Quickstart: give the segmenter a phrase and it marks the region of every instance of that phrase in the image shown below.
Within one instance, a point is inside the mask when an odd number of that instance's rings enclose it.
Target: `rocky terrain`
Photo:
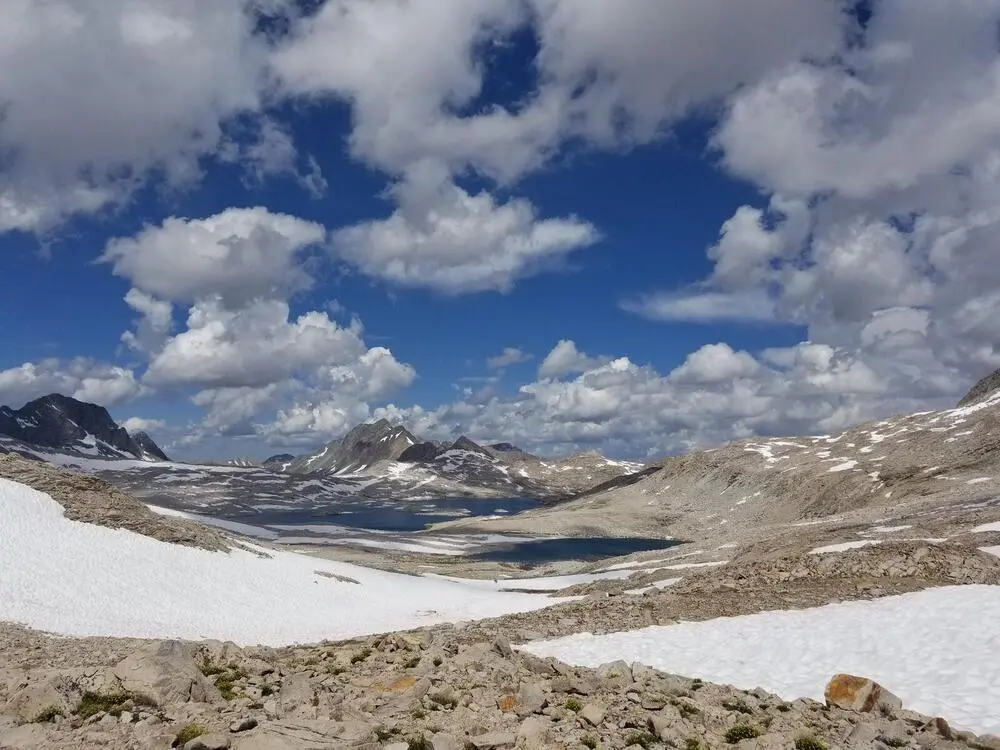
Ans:
[[[971,394],[982,394],[956,409],[899,416],[858,426],[836,435],[742,440],[725,446],[665,459],[661,467],[612,481],[569,500],[506,519],[469,519],[447,524],[450,530],[547,534],[645,536],[742,543],[774,536],[779,529],[795,524],[821,523],[871,525],[885,518],[887,524],[971,514],[1000,502],[1000,392],[978,384]]]
[[[96,747],[149,749],[306,750],[324,748],[364,748],[368,750],[424,750],[675,747],[690,750],[727,747],[820,750],[824,748],[922,748],[996,750],[1000,739],[954,730],[944,718],[924,716],[906,709],[891,691],[862,678],[831,675],[826,704],[807,699],[784,700],[761,689],[747,691],[659,672],[637,663],[613,662],[596,669],[575,667],[515,650],[501,633],[489,639],[450,626],[352,641],[283,649],[238,648],[228,643],[141,642],[97,638],[60,643],[41,635],[6,626],[0,634],[0,748],[59,748]]]
[[[1000,585],[1000,505],[993,483],[1000,392],[988,389],[958,409],[882,420],[834,436],[746,441],[665,461],[634,476],[613,476],[590,492],[514,518],[455,522],[447,529],[502,529],[542,533],[671,535],[686,542],[673,548],[589,564],[565,562],[538,568],[380,550],[377,565],[420,575],[479,577],[484,587],[556,596],[549,607],[488,619],[288,648],[238,647],[234,643],[52,637],[11,624],[0,626],[0,748],[233,748],[245,750],[346,747],[400,750],[636,748],[829,750],[837,747],[1000,750],[1000,737],[963,731],[950,718],[916,713],[893,694],[907,687],[829,672],[825,701],[712,682],[694,671],[682,677],[626,660],[590,668],[532,655],[552,639],[585,632],[597,635],[783,611],[808,612],[835,602],[892,602],[926,591],[993,590]],[[73,520],[119,528],[205,550],[237,549],[246,542],[228,533],[153,514],[123,491],[97,478],[80,476],[20,456],[2,456],[0,475],[51,494]],[[214,472],[219,483],[313,482],[323,489],[365,479],[319,474],[304,477],[251,467],[191,467],[192,471]],[[458,451],[503,462],[510,472],[535,459],[511,446],[431,446],[419,458],[458,463]],[[938,662],[925,652],[925,690],[948,690],[935,676]],[[882,635],[857,623],[857,636],[873,651]],[[887,631],[907,618],[875,619]],[[316,556],[338,557],[342,550],[325,549]],[[980,626],[965,620],[957,625],[979,632]],[[192,607],[212,607],[211,601],[192,601]],[[740,661],[763,657],[747,651]]]

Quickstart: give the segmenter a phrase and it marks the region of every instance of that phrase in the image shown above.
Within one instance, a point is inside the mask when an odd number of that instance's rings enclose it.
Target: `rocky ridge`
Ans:
[[[85,457],[116,459],[128,458],[151,461],[168,460],[164,453],[148,434],[140,431],[133,435],[115,422],[103,407],[58,394],[51,394],[27,403],[20,410],[0,405],[0,452],[18,452],[36,454],[40,448],[42,453],[59,452]]]
[[[517,650],[502,633],[484,641],[469,637],[462,627],[443,627],[337,643],[283,649],[239,648],[230,643],[85,639],[65,643],[13,627],[0,627],[0,748],[75,748],[79,746],[160,750],[168,748],[258,750],[361,748],[368,750],[453,750],[682,747],[691,750],[732,746],[805,750],[873,747],[996,750],[1000,739],[953,730],[945,719],[909,712],[889,690],[862,678],[832,674],[825,705],[808,699],[786,701],[759,688],[747,691],[656,671],[637,663],[613,662],[595,669],[579,668]]]

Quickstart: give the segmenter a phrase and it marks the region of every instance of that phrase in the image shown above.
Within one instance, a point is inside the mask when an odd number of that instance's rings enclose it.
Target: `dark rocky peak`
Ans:
[[[133,436],[115,422],[104,407],[59,394],[50,394],[29,402],[17,410],[6,407],[0,408],[0,436],[10,437],[27,445],[90,456],[110,458],[123,458],[132,457],[150,460],[168,460],[163,452],[148,435],[143,433]]]
[[[261,464],[264,467],[276,471],[283,471],[289,467],[296,459],[294,455],[285,453],[271,456],[265,459]]]
[[[145,455],[141,457],[153,459],[160,461],[169,461],[168,457],[165,453],[149,435],[144,431],[137,431],[131,434],[132,439]]]
[[[420,463],[431,462],[442,452],[442,448],[433,442],[423,442],[415,444],[404,450],[397,460],[406,463]]]
[[[482,446],[476,443],[464,435],[462,435],[453,443],[449,446],[448,450],[458,450],[476,453],[480,454],[491,459],[493,458],[492,454]]]
[[[380,460],[395,460],[406,450],[420,441],[405,428],[382,419],[375,422],[359,424],[353,428],[341,439],[332,441],[314,453],[297,458],[288,470],[293,473],[310,473],[314,472],[345,473],[361,472]]]
[[[498,443],[492,444],[489,447],[496,451],[501,452],[525,452],[516,446],[508,442],[502,442]]]
[[[1000,370],[996,370],[978,381],[958,403],[958,407],[962,407],[978,401],[986,397],[1000,389]]]

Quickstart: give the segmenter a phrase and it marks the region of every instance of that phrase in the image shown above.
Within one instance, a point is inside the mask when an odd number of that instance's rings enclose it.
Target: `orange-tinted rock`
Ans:
[[[869,712],[881,709],[893,711],[902,709],[902,700],[877,683],[865,677],[843,674],[838,674],[831,679],[825,690],[825,697],[827,705],[860,712]]]

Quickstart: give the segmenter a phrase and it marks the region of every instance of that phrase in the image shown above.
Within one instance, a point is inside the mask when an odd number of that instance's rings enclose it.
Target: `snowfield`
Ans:
[[[1000,586],[971,585],[938,588],[871,601],[844,602],[805,610],[764,612],[754,615],[693,622],[597,636],[586,632],[548,641],[534,641],[520,648],[540,656],[552,656],[569,663],[593,667],[615,660],[637,661],[665,671],[749,689],[760,686],[789,700],[807,696],[822,702],[825,685],[835,673],[846,672],[873,678],[900,697],[905,707],[931,716],[945,716],[953,725],[979,733],[1000,732]]]
[[[472,583],[395,574],[288,552],[267,550],[216,553],[164,543],[132,532],[71,521],[64,517],[62,507],[47,495],[15,482],[0,479],[0,619],[63,635],[232,640],[238,644],[279,645],[335,639],[413,628],[440,622],[484,618],[543,608],[563,600],[538,595],[489,590]],[[356,583],[335,579],[333,575],[353,579]]]

